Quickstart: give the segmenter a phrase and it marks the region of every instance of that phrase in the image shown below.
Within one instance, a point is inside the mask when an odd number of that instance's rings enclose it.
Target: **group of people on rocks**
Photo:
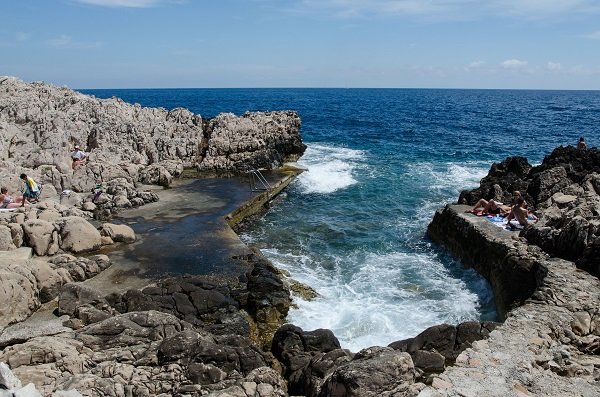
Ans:
[[[22,195],[16,196],[10,195],[7,187],[0,187],[0,209],[12,209],[29,205],[36,201],[40,194],[40,188],[36,181],[31,177],[23,173],[20,177],[24,184]],[[74,170],[85,163],[87,158],[88,154],[82,151],[78,145],[75,145],[74,149],[70,154],[72,161],[72,167]]]
[[[7,187],[0,187],[0,209],[11,209],[21,207],[28,205],[37,200],[40,194],[40,189],[38,185],[32,177],[30,177],[23,173],[19,177],[23,181],[25,186],[22,195],[13,197],[9,193]]]
[[[510,205],[506,205],[499,201],[493,199],[487,200],[482,198],[470,209],[466,211],[466,212],[478,215],[496,215],[505,217],[508,222],[508,224],[512,229],[514,225],[511,220],[516,220],[520,226],[527,226],[530,221],[536,222],[538,218],[533,212],[528,209],[528,205],[527,203],[519,191],[514,191]],[[584,137],[580,137],[576,147],[579,150],[587,150],[587,145]]]
[[[520,226],[527,226],[530,221],[537,221],[537,217],[533,212],[529,211],[527,203],[519,191],[514,191],[510,205],[506,205],[499,201],[492,199],[488,200],[480,199],[468,212],[479,215],[496,215],[505,217],[509,225],[513,225],[510,220],[516,220]]]

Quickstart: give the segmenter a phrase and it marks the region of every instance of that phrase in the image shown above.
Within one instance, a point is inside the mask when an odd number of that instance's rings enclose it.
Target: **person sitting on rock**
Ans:
[[[23,199],[22,206],[24,206],[27,200],[33,201],[37,201],[40,194],[40,190],[37,184],[33,178],[27,176],[26,174],[22,173],[19,178],[25,182],[25,187],[23,193]]]
[[[508,213],[512,207],[518,204],[518,199],[522,197],[520,191],[513,191],[510,207]],[[525,203],[525,208],[529,207],[528,206],[526,200]]]
[[[580,137],[577,145],[577,149],[580,150],[585,150],[587,149],[587,145],[585,141],[584,137]]]
[[[14,198],[8,194],[8,190],[5,186],[0,189],[0,208],[6,209],[10,209],[17,208],[23,204],[28,205],[32,203],[30,203],[22,197],[16,197]]]
[[[72,159],[72,168],[75,169],[79,167],[81,165],[85,164],[87,157],[87,153],[83,152],[78,145],[75,145],[74,149],[71,153],[70,155]]]
[[[519,197],[516,204],[512,207],[506,219],[511,229],[514,225],[510,221],[513,219],[517,220],[520,226],[527,226],[529,223],[529,219],[534,220],[532,221],[537,221],[537,217],[532,213],[527,210],[525,200],[521,197]]]

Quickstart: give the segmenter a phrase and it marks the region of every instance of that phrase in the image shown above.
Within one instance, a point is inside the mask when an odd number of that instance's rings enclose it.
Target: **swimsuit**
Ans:
[[[1,205],[0,206],[1,208],[5,208],[10,204],[14,202],[14,200],[11,196],[7,195],[4,195],[4,198]]]

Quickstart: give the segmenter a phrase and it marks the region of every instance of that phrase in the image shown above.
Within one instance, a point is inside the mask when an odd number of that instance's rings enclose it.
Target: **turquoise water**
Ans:
[[[303,121],[302,132],[309,149],[299,162],[307,170],[286,191],[283,199],[241,236],[246,242],[258,245],[270,259],[294,278],[315,288],[320,297],[310,302],[296,299],[297,308],[290,312],[289,321],[307,330],[318,328],[331,328],[344,347],[355,351],[366,346],[381,345],[415,335],[427,327],[439,323],[456,323],[473,319],[495,319],[495,311],[489,285],[473,271],[465,268],[428,240],[424,232],[436,209],[457,199],[460,190],[475,187],[493,162],[502,160],[509,155],[523,155],[536,164],[557,145],[575,143],[581,134],[594,147],[600,138],[597,127],[600,116],[600,92],[550,91],[355,89],[158,89],[154,90],[84,90],[99,97],[117,96],[146,106],[185,107],[207,118],[223,112],[242,113],[246,111],[291,109],[298,111]]]

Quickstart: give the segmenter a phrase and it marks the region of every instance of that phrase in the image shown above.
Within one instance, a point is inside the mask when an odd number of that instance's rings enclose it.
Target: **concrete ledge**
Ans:
[[[271,185],[271,189],[264,191],[245,203],[235,210],[225,216],[225,219],[229,226],[233,228],[249,217],[263,211],[266,203],[267,203],[284,190],[303,170],[291,168],[283,171],[283,177],[277,179],[275,183]]]
[[[520,305],[531,296],[539,284],[540,279],[545,276],[546,269],[541,266],[540,262],[529,255],[522,255],[515,251],[515,244],[519,241],[518,232],[511,232],[499,228],[483,217],[479,217],[464,212],[471,207],[464,205],[448,205],[444,208],[437,211],[432,222],[428,227],[428,234],[435,241],[445,246],[468,266],[474,268],[490,282],[494,292],[496,306],[500,318],[504,319],[509,310]]]
[[[490,224],[487,220],[463,213],[467,206],[450,205],[437,212],[428,232],[435,241],[445,245],[468,265],[474,267],[490,280],[505,310],[506,321],[490,334],[489,339],[475,342],[472,347],[460,354],[454,366],[448,368],[420,393],[418,397],[475,396],[596,396],[600,395],[600,304],[600,282],[596,277],[577,269],[573,262],[549,257],[537,247],[529,245],[514,233],[507,232]]]

